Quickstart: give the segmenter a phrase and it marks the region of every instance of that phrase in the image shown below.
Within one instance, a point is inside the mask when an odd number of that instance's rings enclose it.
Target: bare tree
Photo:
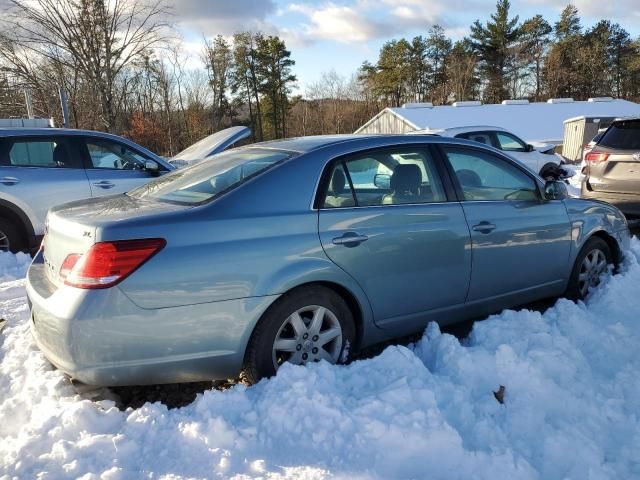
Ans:
[[[21,58],[37,56],[59,62],[70,68],[77,69],[92,85],[100,101],[102,124],[110,132],[116,128],[117,104],[115,90],[121,73],[146,52],[160,46],[168,37],[168,25],[165,19],[168,12],[163,0],[155,0],[149,3],[144,0],[10,0],[14,10],[7,19],[10,29],[4,34],[5,40],[13,44],[16,55]],[[3,55],[5,61],[14,64],[16,59]]]

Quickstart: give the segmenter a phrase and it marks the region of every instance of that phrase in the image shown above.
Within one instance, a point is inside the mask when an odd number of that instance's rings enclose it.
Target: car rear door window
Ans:
[[[447,201],[445,192],[433,159],[427,151],[422,149],[404,149],[393,150],[387,149],[358,155],[334,164],[330,172],[323,208],[334,208],[356,206],[367,206],[443,202]]]
[[[454,147],[445,146],[443,149],[461,188],[465,201],[508,201],[539,200],[539,194],[537,185],[533,178],[514,165],[505,160],[481,151]]]
[[[6,166],[23,167],[60,168],[79,168],[81,165],[77,157],[73,153],[68,141],[63,138],[7,138],[2,141],[0,149],[0,165]]]
[[[102,169],[129,170],[144,170],[147,157],[123,144],[109,140],[97,139],[86,139],[86,146],[91,164],[89,168]]]
[[[525,143],[513,135],[505,132],[499,131],[495,132],[498,144],[498,148],[504,151],[522,152],[526,152],[526,147]]]

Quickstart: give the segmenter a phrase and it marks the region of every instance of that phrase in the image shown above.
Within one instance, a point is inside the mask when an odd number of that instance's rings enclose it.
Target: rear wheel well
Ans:
[[[614,264],[616,269],[618,268],[622,260],[622,252],[618,243],[611,235],[604,231],[601,230],[594,233],[591,237],[596,237],[600,238],[607,243],[610,249],[613,256]]]
[[[13,210],[6,207],[0,206],[0,217],[4,218],[12,223],[19,230],[22,242],[26,249],[29,245],[29,236],[28,228],[25,224],[22,218],[15,212]]]

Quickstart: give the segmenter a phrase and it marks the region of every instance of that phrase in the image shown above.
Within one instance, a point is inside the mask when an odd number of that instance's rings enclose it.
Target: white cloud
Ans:
[[[426,30],[434,24],[442,21],[441,15],[445,10],[443,0],[431,0],[426,5],[424,1],[416,0],[385,0],[381,1],[367,0],[357,0],[346,4],[339,4],[332,2],[327,2],[317,5],[295,3],[288,5],[288,11],[300,14],[305,17],[305,21],[302,25],[303,34],[308,41],[321,40],[331,40],[343,43],[355,43],[366,42],[372,39],[403,35],[412,30]],[[473,2],[477,0],[452,0],[459,2]]]
[[[249,30],[276,33],[277,29],[267,18],[277,13],[276,5],[274,0],[182,0],[174,2],[173,11],[179,24],[197,32],[201,32],[207,36],[214,36],[218,34],[230,35],[236,32]]]
[[[313,39],[333,40],[342,43],[363,42],[375,37],[384,33],[384,26],[368,17],[354,7],[329,3],[317,8],[300,4],[289,4],[289,11],[304,15],[309,23],[303,25],[306,35]]]
[[[573,4],[578,10],[581,17],[584,16],[590,17],[590,20],[597,19],[607,19],[620,22],[623,27],[631,27],[634,21],[640,23],[640,0],[617,0],[611,1],[581,0],[566,0],[562,1],[554,0],[521,0],[511,7],[514,12],[518,11],[520,7],[544,6],[554,8],[558,13],[569,3]],[[546,19],[555,22],[557,19]]]

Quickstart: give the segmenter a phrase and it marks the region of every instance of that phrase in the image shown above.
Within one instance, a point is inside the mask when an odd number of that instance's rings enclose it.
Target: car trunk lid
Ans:
[[[102,238],[105,232],[114,225],[125,227],[128,223],[145,221],[151,216],[171,213],[177,210],[186,210],[190,207],[134,198],[124,194],[116,196],[80,201],[53,208],[48,215],[43,244],[43,254],[47,278],[54,286],[59,287],[64,283],[64,275],[60,276],[65,259],[71,255],[84,255],[95,243],[106,240],[128,240],[131,238]],[[120,232],[128,230],[121,227]]]

